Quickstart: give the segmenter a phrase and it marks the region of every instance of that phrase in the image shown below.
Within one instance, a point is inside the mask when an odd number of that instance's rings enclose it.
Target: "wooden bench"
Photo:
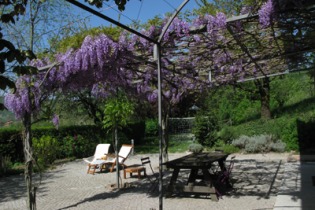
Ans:
[[[129,173],[130,173],[131,178],[132,177],[132,173],[137,173],[138,180],[139,179],[141,179],[141,172],[143,172],[143,175],[146,176],[146,168],[142,166],[138,166],[135,165],[131,166],[130,166],[124,169],[124,179],[126,179],[126,174]]]

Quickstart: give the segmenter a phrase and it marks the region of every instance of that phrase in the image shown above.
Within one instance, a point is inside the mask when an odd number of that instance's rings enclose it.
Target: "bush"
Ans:
[[[232,145],[233,145],[241,149],[244,149],[247,144],[249,143],[250,139],[250,137],[243,135],[239,137],[239,138],[232,141]]]
[[[151,137],[158,136],[159,131],[158,122],[156,119],[148,119],[147,121],[146,119],[145,126],[145,136],[147,137]]]
[[[226,144],[230,144],[233,140],[234,139],[236,138],[236,134],[235,129],[232,128],[234,127],[229,127],[225,126],[227,127],[223,127],[218,134],[218,136],[222,142],[223,141]]]
[[[69,157],[74,157],[75,155],[75,146],[73,137],[68,135],[69,136],[65,136],[62,140],[60,150],[60,158]]]
[[[190,144],[188,149],[190,152],[197,153],[201,153],[203,151],[204,147],[203,146],[199,144],[193,143],[194,144]]]
[[[281,129],[281,133],[279,136],[281,139],[286,145],[286,150],[290,151],[291,150],[298,151],[299,149],[298,134],[296,122],[295,120],[288,121],[288,119],[285,123],[284,121],[280,128]]]
[[[245,152],[250,153],[256,153],[260,152],[264,153],[272,151],[279,152],[283,152],[285,148],[285,143],[281,142],[280,140],[276,140],[272,135],[259,135],[250,137],[246,136],[243,135],[237,139],[232,142],[232,145],[244,150]]]
[[[272,143],[271,146],[270,145],[272,151],[277,152],[284,152],[286,149],[286,144],[280,141],[279,141]]]
[[[92,142],[91,143],[90,139],[81,135],[76,135],[72,136],[66,136],[63,140],[62,146],[61,150],[62,150],[63,157],[72,157],[81,158],[90,156],[95,153],[94,152],[95,148],[98,143]]]
[[[231,144],[227,144],[221,140],[222,141],[217,141],[215,145],[214,144],[214,149],[217,150],[221,150],[228,154],[235,153],[239,151],[239,148]]]
[[[249,153],[264,152],[262,153],[268,152],[271,150],[270,145],[272,142],[272,136],[268,135],[258,135],[260,136],[255,136],[251,138],[250,138],[249,142],[245,145],[245,150],[248,154]]]
[[[59,146],[58,142],[55,137],[54,139],[53,137],[44,135],[40,138],[33,138],[32,140],[34,152],[34,156],[35,156],[37,161],[40,166],[45,166],[51,164],[57,159],[59,152]]]
[[[265,120],[260,120],[253,122],[245,123],[241,125],[234,127],[235,135],[236,136],[257,136],[263,134],[267,132],[275,138],[279,139],[280,140],[286,144],[286,151],[288,151],[293,150],[298,152],[299,148],[297,125],[296,119],[293,118],[289,116],[283,116],[283,117],[272,119],[267,121]]]
[[[193,133],[195,136],[198,143],[204,146],[207,146],[212,147],[218,139],[217,134],[218,125],[217,121],[218,122],[216,118],[212,116],[208,116],[200,115],[195,118],[195,125],[193,129]]]

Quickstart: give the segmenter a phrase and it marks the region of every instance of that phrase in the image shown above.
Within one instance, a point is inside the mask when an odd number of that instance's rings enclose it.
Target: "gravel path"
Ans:
[[[148,193],[150,185],[147,179],[143,179],[139,180],[135,177],[131,178],[127,174],[127,179],[123,179],[123,172],[121,175],[123,183],[129,183],[130,187],[125,189],[117,190],[109,187],[116,182],[116,172],[110,173],[104,172],[93,175],[86,173],[86,163],[81,160],[77,160],[71,162],[59,165],[54,169],[44,173],[42,182],[37,192],[37,208],[46,210],[69,209],[87,210],[90,209],[96,210],[100,209],[119,210],[127,209],[134,210],[151,210],[158,209],[159,205],[158,192]],[[183,209],[187,210],[194,209],[205,209],[252,210],[273,209],[276,199],[277,193],[281,185],[281,181],[284,175],[284,167],[289,154],[264,154],[250,155],[236,154],[236,159],[235,166],[232,173],[233,190],[217,202],[211,201],[210,197],[202,196],[197,197],[186,195],[180,195],[169,198],[163,198],[163,209]],[[5,210],[26,209],[26,189],[23,175],[19,175],[4,178],[0,178],[0,210]],[[140,164],[140,158],[147,155],[133,155],[127,159],[126,165]],[[157,173],[158,159],[158,154],[150,154],[150,158]],[[169,154],[169,160],[186,155],[187,154],[183,153],[181,154]],[[170,174],[165,177],[164,185],[167,185]],[[187,177],[187,172],[182,172],[179,177]]]

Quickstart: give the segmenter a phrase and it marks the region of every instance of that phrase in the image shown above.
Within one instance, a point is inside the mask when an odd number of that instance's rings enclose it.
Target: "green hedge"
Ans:
[[[46,144],[39,144],[38,142],[45,136],[55,139],[58,146],[55,156],[57,158],[61,158],[74,157],[78,158],[87,157],[93,155],[95,150],[95,146],[99,143],[112,143],[112,137],[111,133],[108,133],[100,127],[93,125],[86,125],[84,126],[73,126],[61,127],[57,130],[51,127],[42,128],[32,128],[33,139],[37,140],[37,149],[43,151],[43,148],[39,147]],[[22,144],[21,130],[6,128],[2,128],[0,131],[0,153],[2,157],[10,157],[12,162],[24,162],[23,143]],[[121,132],[119,132],[121,137],[121,143],[130,143],[131,138],[135,140],[135,144],[141,144],[143,142],[145,127],[144,122],[136,122],[130,124]],[[112,146],[110,152],[114,151],[113,150]]]
[[[23,146],[21,133],[19,130],[15,129],[11,129],[5,128],[7,129],[0,129],[0,153],[3,158],[6,157],[10,157],[11,161],[18,162],[23,162],[24,158],[23,150]]]

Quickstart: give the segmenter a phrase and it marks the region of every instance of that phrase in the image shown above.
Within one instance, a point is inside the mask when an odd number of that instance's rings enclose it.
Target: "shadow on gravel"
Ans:
[[[284,167],[281,161],[270,161],[248,160],[237,160],[236,158],[231,177],[231,182],[233,186],[232,190],[226,191],[223,195],[223,200],[225,196],[230,196],[234,198],[241,198],[243,196],[257,196],[260,198],[264,199],[277,194],[280,186],[283,175]],[[136,179],[123,179],[122,182],[126,184],[126,188],[118,189],[111,189],[110,186],[106,186],[106,190],[100,193],[74,201],[61,209],[66,209],[73,208],[87,202],[92,202],[97,200],[112,199],[128,193],[137,194],[144,194],[149,197],[158,197],[159,195],[158,187],[152,191],[151,188],[151,184],[148,178],[144,178],[140,180]],[[0,179],[0,202],[19,199],[26,197],[26,189],[23,175],[7,177]],[[70,170],[77,170],[78,165],[74,164],[73,167],[70,163],[71,169],[68,165],[63,168],[56,169],[44,173],[43,181],[40,188],[38,190],[40,197],[47,196],[54,187],[59,186],[61,180],[65,177],[69,178],[70,174],[69,173]],[[189,170],[184,170],[180,172],[177,184],[185,184],[189,175]],[[191,197],[201,199],[206,198],[210,199],[208,195],[201,195],[181,194],[175,192],[175,197],[180,198]],[[163,189],[166,190],[171,176],[171,171],[168,171],[163,177]],[[71,180],[80,178],[81,182],[85,182],[85,170],[82,174],[75,175],[75,177],[70,177]],[[67,185],[62,187],[66,189],[78,186],[70,183],[63,183]],[[86,176],[89,181],[95,182],[93,176]],[[94,178],[103,178],[101,176]]]
[[[2,202],[21,199],[22,198],[26,198],[26,186],[24,174],[20,174],[22,175],[15,175],[7,177],[1,177],[0,180],[0,202]],[[37,193],[44,193],[47,191],[45,185],[50,184],[48,183],[53,182],[54,179],[61,177],[63,173],[67,173],[68,172],[64,169],[59,169],[57,170],[45,172],[42,173],[42,178],[40,186],[37,190]],[[39,173],[34,173],[33,176],[33,184],[38,185],[40,181],[40,177]]]
[[[247,160],[237,160],[232,172],[231,182],[233,187],[229,192],[225,192],[227,196],[231,196],[235,198],[245,196],[257,196],[261,198],[269,198],[269,196],[276,196],[278,191],[281,186],[281,182],[283,177],[284,169],[284,165],[281,160],[277,161],[269,161]]]
[[[24,175],[12,175],[14,176],[6,177],[2,177],[0,180],[0,202],[2,202],[10,200],[16,200],[26,196],[26,188],[24,180]]]
[[[143,194],[148,193],[147,189],[149,189],[151,183],[144,181],[140,180],[142,181],[136,181],[128,183],[129,182],[125,182],[125,186],[119,189],[112,189],[111,191],[107,192],[100,193],[84,199],[81,201],[65,207],[58,209],[59,210],[74,208],[82,204],[87,202],[91,202],[99,200],[103,200],[116,198],[122,195],[122,194],[126,194],[130,193],[135,194]],[[110,188],[110,186],[107,186],[107,188]]]

